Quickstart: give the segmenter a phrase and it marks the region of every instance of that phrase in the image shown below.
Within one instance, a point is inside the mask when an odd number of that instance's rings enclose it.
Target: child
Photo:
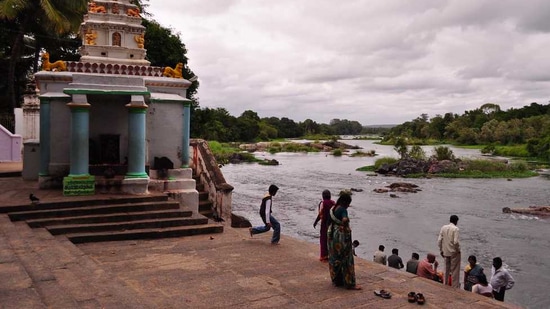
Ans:
[[[359,246],[360,244],[361,243],[357,240],[354,240],[352,243],[353,251],[353,255],[356,256],[357,256],[355,250],[355,248]]]

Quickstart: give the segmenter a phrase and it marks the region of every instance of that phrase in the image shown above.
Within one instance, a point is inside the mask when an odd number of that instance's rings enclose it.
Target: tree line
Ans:
[[[499,104],[487,103],[473,110],[466,111],[463,115],[448,113],[444,115],[437,115],[430,119],[426,113],[415,119],[393,127],[385,136],[384,141],[389,142],[395,141],[399,137],[417,140],[417,143],[428,143],[428,140],[444,141],[466,145],[515,145],[524,144],[530,156],[550,159],[550,104],[544,105],[532,103],[521,108],[512,108],[506,111],[501,110]]]
[[[363,133],[363,127],[359,122],[342,119],[332,119],[329,124],[318,123],[310,119],[301,122],[297,122],[286,117],[279,118],[275,117],[270,117],[260,118],[256,112],[249,110],[244,111],[239,117],[231,116],[225,108],[201,108],[197,107],[192,111],[191,120],[191,136],[213,141],[226,142],[238,141],[249,142],[282,138],[293,138],[316,135],[354,135]]]
[[[550,106],[533,103],[518,109],[501,110],[498,104],[488,103],[461,115],[450,113],[429,118],[427,114],[391,128],[363,127],[359,122],[342,119],[332,119],[328,125],[308,119],[300,123],[286,117],[281,118],[273,117],[260,118],[255,111],[247,110],[237,117],[231,115],[224,108],[200,108],[197,93],[200,83],[195,78],[187,93],[187,98],[192,101],[191,116],[191,136],[223,142],[234,141],[252,141],[320,135],[348,135],[374,133],[383,134],[387,143],[398,137],[415,139],[422,143],[431,140],[452,142],[460,144],[509,145],[524,144],[530,155],[550,159]],[[0,113],[13,113],[13,109],[21,105],[24,92],[34,73],[39,70],[40,54],[46,50],[54,60],[78,61],[80,57],[78,50],[82,42],[78,30],[83,17],[87,11],[88,0],[0,0]],[[147,14],[147,0],[133,0],[141,12],[145,29],[145,46],[148,60],[152,66],[174,66],[179,62],[184,63],[183,77],[191,80],[195,75],[188,65],[187,49],[178,33],[161,25]]]

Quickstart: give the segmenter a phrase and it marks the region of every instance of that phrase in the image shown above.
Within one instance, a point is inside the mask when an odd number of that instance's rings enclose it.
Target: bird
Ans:
[[[39,204],[40,200],[38,197],[37,197],[32,193],[30,193],[29,196],[29,198],[32,204]]]

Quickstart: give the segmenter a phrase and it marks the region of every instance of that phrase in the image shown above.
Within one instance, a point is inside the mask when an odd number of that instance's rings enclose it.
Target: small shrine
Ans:
[[[107,191],[115,189],[126,194],[145,194],[151,189],[162,191],[179,190],[196,204],[198,197],[189,163],[190,150],[189,146],[190,114],[191,101],[186,98],[186,91],[192,83],[182,77],[182,63],[171,67],[154,67],[146,60],[145,33],[138,7],[127,0],[90,1],[80,29],[82,41],[81,60],[77,62],[66,62],[49,58],[48,52],[42,55],[42,71],[35,74],[40,104],[40,160],[38,178],[40,188],[63,188],[65,195],[95,194],[98,186]]]

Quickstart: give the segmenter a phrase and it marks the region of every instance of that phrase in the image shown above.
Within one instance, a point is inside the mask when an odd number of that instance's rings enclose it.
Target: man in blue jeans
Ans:
[[[260,215],[265,225],[263,226],[258,226],[249,228],[250,235],[251,237],[255,234],[263,233],[269,231],[272,226],[274,232],[271,240],[271,244],[276,245],[279,243],[280,237],[280,225],[278,221],[272,216],[272,197],[275,196],[279,188],[275,185],[270,185],[267,193],[262,200],[260,208]]]

